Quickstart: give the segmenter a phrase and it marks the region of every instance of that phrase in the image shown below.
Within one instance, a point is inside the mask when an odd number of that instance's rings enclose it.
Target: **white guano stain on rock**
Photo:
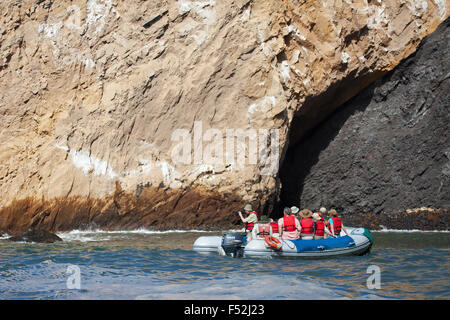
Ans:
[[[350,60],[350,55],[345,51],[344,50],[341,54],[341,61],[345,64],[347,64]]]
[[[76,151],[72,150],[66,146],[62,146],[57,144],[55,146],[59,149],[63,150],[69,153],[73,164],[76,168],[81,169],[86,176],[91,174],[95,176],[103,175],[111,179],[117,178],[118,174],[109,166],[107,162],[100,159],[94,156],[90,155],[90,153],[85,151]]]
[[[283,60],[279,67],[279,71],[282,79],[285,84],[290,78],[290,67],[289,63],[285,60]]]
[[[112,3],[111,0],[88,0],[87,5],[87,15],[86,24],[89,29],[92,25],[95,28],[94,33],[98,33],[102,31],[106,23],[106,19],[110,12],[112,7]]]
[[[259,112],[263,113],[267,113],[271,111],[272,109],[276,104],[276,98],[273,96],[264,96],[259,102],[251,104],[248,108],[247,112],[247,116],[250,121],[251,119],[255,113]]]
[[[168,186],[172,185],[178,175],[175,169],[172,165],[165,161],[161,161],[157,163],[157,165],[160,169],[163,177],[163,181],[166,186]]]
[[[288,33],[289,34],[293,34],[301,40],[304,41],[306,41],[306,37],[302,34],[300,32],[295,26],[289,25],[285,27]]]
[[[45,21],[40,24],[38,28],[38,33],[45,38],[50,39],[50,42],[53,47],[54,64],[59,67],[70,65],[80,61],[86,68],[91,69],[95,67],[96,63],[93,58],[90,46],[74,48],[68,45],[67,38],[70,34],[74,35],[87,44],[89,40],[95,40],[103,30],[107,22],[108,17],[113,13],[117,17],[121,16],[114,8],[111,0],[88,0],[86,6],[86,16],[85,23],[81,26],[81,9],[76,5],[72,5],[67,8],[66,12],[69,17],[65,22],[61,21],[56,23],[50,24]],[[84,30],[88,32],[80,32]]]
[[[420,17],[427,11],[428,7],[428,1],[426,1],[420,0],[422,1],[414,0],[408,0],[406,6],[407,4],[408,9],[412,11],[415,16]]]
[[[264,38],[264,31],[258,25],[258,33],[257,31],[258,38],[261,44],[260,43],[260,47],[265,56],[270,56],[271,50],[270,45],[266,44]]]
[[[372,5],[369,5],[360,11],[368,16],[367,25],[368,29],[381,29],[388,25],[390,21],[388,12],[386,11],[386,7],[384,3],[380,6]]]
[[[436,5],[437,5],[439,10],[440,19],[442,22],[445,18],[446,14],[446,10],[447,4],[446,0],[433,0]]]
[[[250,7],[246,9],[243,13],[242,18],[241,16],[241,21],[246,22],[250,20],[251,12],[251,7]]]
[[[85,67],[90,68],[94,68],[96,64],[95,63],[92,59],[88,58],[83,59],[82,61],[85,66]]]
[[[299,61],[300,51],[301,50],[296,49],[293,54],[291,60],[291,64],[295,64]]]
[[[138,169],[127,170],[119,174],[111,168],[108,162],[91,155],[85,151],[79,151],[71,150],[69,147],[55,144],[55,147],[68,153],[73,165],[82,171],[84,175],[103,176],[109,179],[116,179],[123,180],[128,178],[141,177],[148,175],[155,169],[160,171],[162,176],[164,185],[174,187],[180,187],[181,185],[176,180],[179,176],[179,174],[171,164],[165,161],[156,161],[154,164],[151,160],[139,158],[138,161]]]
[[[40,24],[38,28],[38,33],[43,35],[44,37],[49,38],[53,38],[58,34],[61,29],[64,23],[60,22],[53,24],[47,24],[47,22],[44,22]]]
[[[216,1],[214,0],[205,1],[187,0],[178,0],[178,11],[180,15],[192,10],[197,15],[201,18],[200,22],[194,20],[190,22],[183,27],[179,29],[180,34],[185,35],[191,33],[190,35],[198,45],[203,44],[206,40],[209,34],[210,28],[216,24]]]

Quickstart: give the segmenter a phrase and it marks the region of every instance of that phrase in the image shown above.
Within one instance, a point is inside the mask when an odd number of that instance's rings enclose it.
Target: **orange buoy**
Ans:
[[[277,250],[281,250],[282,246],[282,245],[281,241],[277,238],[273,236],[266,236],[265,239],[266,244],[272,249]]]

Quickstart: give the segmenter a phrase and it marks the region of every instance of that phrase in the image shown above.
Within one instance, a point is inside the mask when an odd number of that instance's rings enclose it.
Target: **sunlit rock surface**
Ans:
[[[75,220],[79,225],[115,228],[134,226],[184,226],[189,221],[195,226],[233,223],[236,218],[229,213],[249,200],[262,212],[271,213],[280,191],[278,169],[287,149],[339,106],[414,52],[421,40],[447,18],[449,10],[445,1],[295,1],[209,0],[149,1],[77,0],[69,2],[44,0],[40,1],[1,1],[0,6],[0,136],[0,178],[1,196],[0,227],[10,229],[42,225],[49,229],[72,228]],[[227,130],[246,129],[251,141],[260,145],[255,153],[227,147]],[[178,153],[183,146],[189,151],[186,157]],[[276,133],[275,141],[267,138],[272,131]]]

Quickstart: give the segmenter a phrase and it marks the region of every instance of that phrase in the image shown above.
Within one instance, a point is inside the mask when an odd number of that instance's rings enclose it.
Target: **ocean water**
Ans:
[[[277,300],[322,299],[450,299],[450,232],[391,231],[373,232],[375,242],[370,253],[365,255],[314,260],[224,257],[215,254],[205,255],[192,251],[192,245],[197,237],[207,235],[220,235],[226,232],[176,231],[161,232],[144,230],[110,232],[96,230],[92,231],[75,231],[57,234],[65,241],[52,244],[14,243],[0,237],[0,299],[7,300],[34,299],[65,300],[130,299],[173,300]]]

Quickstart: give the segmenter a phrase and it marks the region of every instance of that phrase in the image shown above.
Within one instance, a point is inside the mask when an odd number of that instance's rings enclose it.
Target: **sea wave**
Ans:
[[[63,232],[62,231],[55,233],[64,241],[78,241],[82,242],[101,241],[106,241],[114,239],[126,238],[130,235],[160,235],[167,234],[200,233],[224,233],[243,232],[245,229],[215,230],[216,231],[195,229],[187,230],[152,230],[144,228],[137,228],[139,229],[125,230],[114,230],[92,229],[85,229],[81,230],[77,229]],[[373,233],[449,233],[450,230],[430,230],[408,229],[392,229],[384,227],[383,229],[377,230],[369,230]],[[8,240],[11,236],[6,233],[0,236],[0,240]]]
[[[221,230],[212,231],[206,230],[198,230],[194,229],[190,230],[151,230],[143,228],[128,230],[104,230],[100,229],[84,230],[74,230],[67,232],[57,232],[57,235],[64,241],[79,241],[83,242],[96,241],[106,241],[114,239],[126,238],[131,235],[160,235],[167,234],[200,233],[218,233],[241,232],[243,231],[243,229],[235,230]]]

